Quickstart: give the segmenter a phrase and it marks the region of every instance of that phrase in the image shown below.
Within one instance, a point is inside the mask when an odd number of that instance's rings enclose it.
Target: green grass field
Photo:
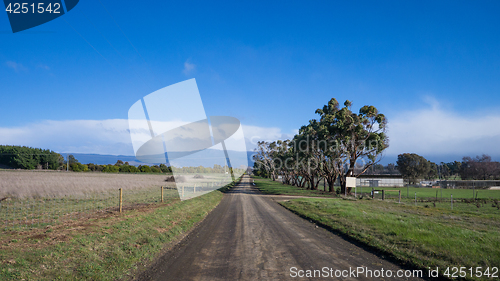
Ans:
[[[321,191],[323,190],[307,190],[303,188],[287,185],[285,185],[280,182],[267,179],[259,177],[252,177],[257,187],[262,193],[270,195],[285,195],[308,196],[331,197],[332,193]]]
[[[401,190],[402,197],[406,197],[409,195],[410,198],[414,198],[416,192],[418,198],[430,198],[435,199],[437,195],[437,199],[449,200],[452,194],[454,199],[470,199],[474,198],[483,199],[500,199],[500,190],[486,190],[482,189],[478,190],[468,189],[438,189],[419,187],[421,188],[411,187],[392,188],[384,187],[377,187],[374,189],[385,190]],[[396,197],[398,194],[398,192],[386,192],[391,197]],[[362,187],[363,192],[371,192],[371,187]],[[361,188],[357,187],[358,192]]]

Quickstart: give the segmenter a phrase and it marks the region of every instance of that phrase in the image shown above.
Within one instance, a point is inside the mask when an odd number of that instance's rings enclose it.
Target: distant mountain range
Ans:
[[[176,159],[172,161],[173,165],[178,167],[191,166],[196,166],[213,167],[214,163],[222,166],[226,164],[223,152],[224,151],[212,149],[207,149],[182,158]],[[161,164],[159,163],[147,163],[139,161],[135,156],[125,155],[109,155],[95,154],[73,153],[61,153],[66,159],[66,154],[72,154],[80,163],[85,164],[92,163],[101,165],[114,164],[119,160],[123,161],[135,166],[142,165],[146,165]],[[232,166],[236,168],[240,167],[241,165],[246,166],[253,166],[252,156],[255,152],[251,151],[228,151]]]

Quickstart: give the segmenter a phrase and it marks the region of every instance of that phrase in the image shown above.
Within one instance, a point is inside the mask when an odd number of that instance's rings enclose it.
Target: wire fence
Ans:
[[[3,223],[3,231],[12,230],[16,231],[34,228],[42,228],[50,225],[63,223],[69,221],[90,217],[99,213],[114,212],[118,211],[119,205],[119,189],[113,192],[109,191],[105,192],[91,192],[80,195],[72,195],[59,197],[19,198],[7,198],[0,203],[0,219]],[[148,189],[132,190],[127,189],[123,191],[124,206],[128,208],[136,206],[140,204],[148,204],[159,202],[160,196],[160,187]],[[169,194],[173,199],[175,194]]]
[[[496,180],[497,181],[491,180],[444,180],[440,181],[437,181],[437,186],[438,184],[441,188],[456,189],[484,189],[493,188],[497,187],[500,188],[500,181]]]
[[[200,182],[187,184],[179,183],[176,188],[173,184],[161,186],[154,186],[147,188],[140,188],[136,189],[126,188],[120,188],[109,190],[80,193],[76,195],[33,197],[10,197],[0,198],[0,221],[2,231],[20,231],[38,228],[45,228],[50,225],[62,224],[81,219],[102,216],[102,214],[119,212],[122,210],[132,209],[157,203],[168,203],[180,198],[187,199],[202,195],[226,184],[226,182],[221,181],[219,182]]]
[[[403,205],[428,208],[436,208],[466,211],[477,211],[483,213],[499,214],[500,210],[500,190],[484,190],[429,188],[385,188],[381,189],[377,188],[364,188],[356,187],[360,192],[356,194],[359,199],[367,198],[379,200],[395,202]]]

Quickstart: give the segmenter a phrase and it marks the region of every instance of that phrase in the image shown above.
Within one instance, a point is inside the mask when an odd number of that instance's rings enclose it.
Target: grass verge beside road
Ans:
[[[289,185],[285,185],[280,182],[255,176],[253,176],[254,183],[256,184],[256,188],[260,190],[263,194],[270,195],[286,195],[297,196],[320,197],[336,197],[336,192],[325,192],[321,190],[308,190],[304,188],[297,187]]]
[[[223,196],[222,192],[228,189],[224,188],[186,201],[175,200],[162,204],[154,204],[120,214],[114,213],[101,217],[78,220],[71,223],[25,232],[6,232],[0,233],[0,280],[105,280],[130,279],[142,266],[146,265],[159,255],[166,244],[176,240],[189,230],[219,204]]]
[[[301,198],[279,203],[292,211],[332,230],[338,232],[381,252],[391,256],[402,263],[425,269],[439,267],[441,277],[447,267],[462,267],[471,268],[482,267],[483,272],[489,266],[491,274],[492,267],[500,267],[500,210],[497,215],[463,212],[456,210],[433,208],[417,207],[399,204],[391,201],[369,200],[359,200],[355,201],[338,199],[327,200],[323,199]]]

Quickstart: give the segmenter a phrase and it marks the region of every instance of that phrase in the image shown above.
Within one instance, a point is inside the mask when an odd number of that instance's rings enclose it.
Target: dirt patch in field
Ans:
[[[37,239],[38,240],[46,238],[48,236],[45,234],[35,234],[37,235],[29,236],[28,239],[33,239],[33,240]]]

